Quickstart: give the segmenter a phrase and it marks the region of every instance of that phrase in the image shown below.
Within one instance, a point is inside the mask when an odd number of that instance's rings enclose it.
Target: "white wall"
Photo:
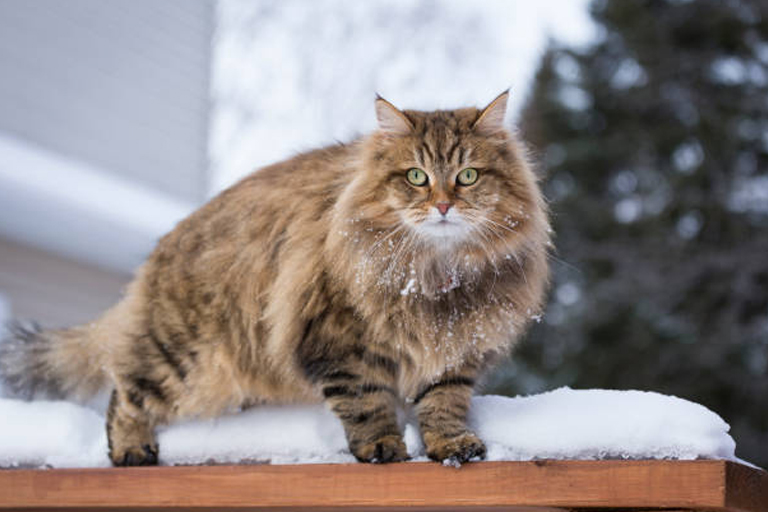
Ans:
[[[120,273],[129,273],[146,258],[158,238],[201,203],[206,196],[210,58],[214,8],[213,0],[141,0],[119,1],[85,0],[0,0],[0,236]]]
[[[210,57],[214,4],[212,0],[0,0],[0,294],[5,298],[0,315],[39,319],[46,325],[67,325],[91,319],[118,300],[131,272],[146,258],[159,237],[200,204],[206,195]]]
[[[197,201],[204,196],[205,183],[210,43],[213,27],[213,3],[209,0],[33,0],[2,0],[0,6],[0,131],[37,143],[48,149],[89,163],[110,174],[127,178],[180,199]]]

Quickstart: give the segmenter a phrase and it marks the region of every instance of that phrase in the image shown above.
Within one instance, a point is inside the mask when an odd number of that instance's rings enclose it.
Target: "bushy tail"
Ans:
[[[102,358],[97,341],[93,339],[93,330],[85,327],[57,330],[43,330],[37,325],[28,326],[17,322],[12,322],[0,342],[0,376],[5,392],[25,399],[40,398],[58,399],[67,398],[85,400],[93,396],[106,385],[106,376]]]

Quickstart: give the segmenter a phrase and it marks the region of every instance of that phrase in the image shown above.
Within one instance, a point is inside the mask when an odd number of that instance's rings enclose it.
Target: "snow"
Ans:
[[[106,466],[110,463],[106,457],[107,446],[103,417],[90,409],[67,402],[25,402],[18,400],[0,399],[0,447],[0,467],[37,467],[41,466],[62,467],[77,467]]]
[[[416,293],[416,279],[414,278],[410,278],[403,289],[399,292],[402,296],[406,296],[412,293]]]
[[[651,392],[600,390],[575,391],[565,387],[554,391],[534,396],[512,399],[496,396],[475,397],[471,423],[487,444],[490,460],[573,459],[695,459],[699,458],[734,459],[735,443],[727,433],[730,426],[717,415],[703,406],[683,399]]]
[[[701,405],[675,397],[639,391],[583,390],[562,389],[526,397],[477,396],[473,399],[469,424],[487,444],[489,460],[580,459],[718,459],[735,460],[735,443],[728,433],[729,427],[719,416]],[[356,460],[349,452],[340,422],[322,405],[304,406],[262,406],[215,419],[184,422],[159,430],[160,464],[239,463],[270,462],[274,464],[305,463],[347,463]],[[27,402],[11,399],[0,400],[0,467],[109,467],[103,416],[85,407],[66,402]],[[404,418],[404,438],[413,461],[427,460],[413,419]]]

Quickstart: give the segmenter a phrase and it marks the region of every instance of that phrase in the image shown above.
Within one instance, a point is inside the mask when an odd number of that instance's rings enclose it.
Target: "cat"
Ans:
[[[0,371],[7,387],[23,396],[85,397],[103,389],[112,390],[107,413],[109,457],[116,466],[153,465],[159,462],[154,428],[179,418],[208,417],[262,403],[325,402],[342,422],[351,453],[360,461],[383,463],[407,460],[408,456],[395,413],[403,404],[415,412],[428,457],[438,461],[463,462],[485,458],[486,446],[466,425],[472,391],[484,371],[508,352],[541,310],[548,279],[549,224],[546,205],[521,143],[504,123],[508,96],[506,91],[484,108],[432,111],[400,110],[379,96],[374,102],[379,127],[369,136],[304,153],[254,172],[191,214],[161,239],[126,290],[122,300],[91,324],[52,331],[15,324],[0,347]]]

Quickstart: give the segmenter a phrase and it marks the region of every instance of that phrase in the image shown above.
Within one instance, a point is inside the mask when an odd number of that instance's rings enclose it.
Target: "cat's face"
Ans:
[[[381,133],[375,138],[368,166],[371,170],[368,178],[376,181],[376,198],[386,206],[389,214],[421,240],[442,246],[471,241],[492,246],[512,237],[523,221],[534,197],[531,188],[536,185],[503,124],[507,95],[502,95],[482,111],[475,109],[430,112],[400,111],[382,99],[376,101]]]
[[[409,145],[413,147],[411,153],[395,159],[394,169],[390,170],[385,186],[388,205],[399,211],[403,223],[422,238],[442,243],[459,242],[474,235],[478,235],[484,222],[491,220],[498,208],[505,185],[500,167],[506,166],[504,162],[498,162],[489,157],[483,142],[459,135],[434,141],[422,140],[412,140]]]

